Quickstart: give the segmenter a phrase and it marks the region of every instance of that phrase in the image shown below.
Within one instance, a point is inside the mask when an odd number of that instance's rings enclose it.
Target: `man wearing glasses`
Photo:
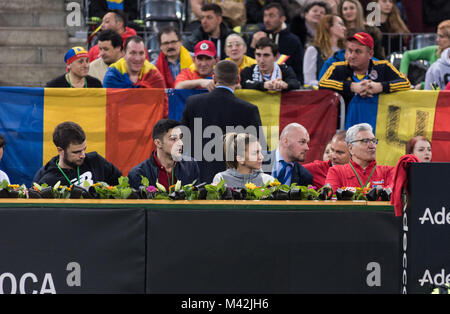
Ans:
[[[179,73],[184,69],[189,68],[193,62],[190,53],[186,48],[182,46],[179,30],[172,26],[168,26],[160,31],[158,34],[158,39],[161,51],[157,59],[154,63],[164,78],[167,88],[174,88],[174,83]]]
[[[334,192],[340,187],[359,187],[359,188],[380,186],[385,187],[391,185],[395,167],[390,166],[376,165],[376,149],[378,142],[374,135],[371,125],[367,123],[362,123],[353,126],[348,129],[346,135],[346,141],[351,157],[349,163],[342,165],[338,165],[334,166],[329,169],[325,183],[330,185]]]

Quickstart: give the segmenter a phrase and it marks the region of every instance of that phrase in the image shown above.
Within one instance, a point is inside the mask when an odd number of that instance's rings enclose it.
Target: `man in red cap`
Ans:
[[[364,104],[375,103],[370,99],[381,93],[387,93],[406,90],[410,90],[411,86],[409,81],[404,74],[400,73],[393,65],[386,60],[372,60],[374,52],[374,42],[372,37],[368,34],[363,32],[359,32],[347,38],[346,49],[346,61],[333,63],[320,80],[319,85],[320,89],[331,89],[340,93],[343,97],[347,107],[356,99],[359,104]],[[354,119],[352,124],[370,121],[355,121]],[[376,107],[372,106],[364,110],[370,110]],[[372,116],[376,117],[376,113]],[[346,124],[346,128],[350,126]]]
[[[212,76],[214,69],[214,67],[218,61],[216,48],[213,42],[208,40],[204,40],[197,43],[194,49],[194,57],[193,59],[194,63],[188,68],[182,70],[175,80],[175,89],[208,89],[208,91],[212,91],[215,87],[215,85]]]

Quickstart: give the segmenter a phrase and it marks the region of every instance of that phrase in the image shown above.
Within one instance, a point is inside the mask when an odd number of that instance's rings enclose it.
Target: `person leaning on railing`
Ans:
[[[450,20],[445,20],[438,25],[437,32],[437,45],[428,46],[421,49],[409,50],[404,52],[402,58],[399,71],[407,75],[408,75],[410,63],[413,61],[422,60],[428,61],[431,65],[438,60],[441,55],[442,51],[450,47]],[[415,85],[415,89],[424,89],[424,82]]]

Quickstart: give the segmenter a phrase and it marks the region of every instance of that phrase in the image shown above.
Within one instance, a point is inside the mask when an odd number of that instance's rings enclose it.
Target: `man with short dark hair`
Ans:
[[[98,79],[103,83],[104,77],[110,65],[118,61],[123,55],[122,49],[123,45],[122,37],[115,31],[110,29],[102,31],[98,36],[99,58],[91,62],[89,66],[89,75]]]
[[[118,179],[122,174],[113,164],[107,161],[96,152],[86,153],[86,136],[81,126],[73,122],[68,121],[57,125],[53,133],[53,141],[57,149],[58,155],[54,157],[42,168],[37,172],[33,180],[39,184],[45,183],[53,187],[59,180],[62,185],[71,186],[72,184],[83,187],[85,180],[91,185],[97,182],[105,182],[111,185],[118,185]]]
[[[223,160],[223,154],[217,153],[216,149],[223,149],[223,135],[239,127],[245,128],[247,133],[251,133],[262,141],[264,136],[260,132],[261,120],[258,107],[234,96],[234,91],[239,82],[239,70],[234,62],[226,60],[221,60],[216,66],[214,70],[214,82],[217,87],[210,92],[191,96],[187,99],[184,111],[180,122],[189,129],[192,136],[191,143],[191,155],[198,160],[201,182],[211,183],[215,174],[225,170],[225,163]],[[201,135],[205,129],[217,131],[214,138],[200,138],[196,137],[194,131],[199,130]],[[201,152],[196,150],[201,148]]]
[[[251,66],[243,69],[241,73],[241,84],[243,89],[256,89],[264,91],[287,91],[300,88],[300,84],[295,73],[292,68],[283,63],[279,65],[276,61],[276,56],[278,52],[278,47],[272,40],[266,37],[262,37],[255,46],[255,56],[257,64]]]
[[[105,75],[103,84],[105,88],[165,88],[165,84],[164,79],[156,67],[147,60],[145,56],[145,45],[143,39],[138,36],[128,37],[125,43],[124,50],[124,57],[115,63],[111,65]]]
[[[350,159],[350,154],[347,147],[345,140],[346,135],[346,131],[338,131],[333,137],[330,143],[331,145],[331,157],[328,161],[319,160],[309,163],[303,165],[313,176],[313,185],[319,188],[325,184],[325,180],[328,172],[331,167],[337,165],[343,165],[348,163]]]
[[[286,25],[286,15],[282,6],[278,3],[271,3],[264,7],[264,26],[261,31],[255,32],[250,40],[249,50],[248,52],[249,56],[254,57],[256,43],[263,37],[268,37],[274,41],[279,47],[279,52],[289,57],[285,63],[293,68],[298,80],[303,84],[303,46],[298,37],[290,32]]]
[[[153,129],[152,137],[156,148],[151,154],[149,158],[131,169],[128,176],[131,187],[138,189],[141,184],[142,177],[149,179],[149,184],[155,186],[157,182],[165,187],[168,192],[170,186],[174,185],[179,179],[182,185],[186,185],[198,180],[199,176],[199,169],[197,163],[189,157],[182,155],[183,145],[182,139],[183,134],[180,128],[180,122],[169,119],[162,119],[157,122]]]
[[[122,38],[123,42],[125,42],[127,38],[138,35],[134,29],[126,26],[128,21],[126,14],[120,10],[115,9],[113,10],[109,10],[103,17],[101,30],[106,30],[110,29],[116,31]],[[95,45],[89,49],[89,61],[92,62],[98,58],[99,54],[99,45]]]
[[[184,45],[190,52],[194,51],[194,48],[197,43],[203,40],[208,40],[213,42],[217,49],[217,54],[220,60],[226,58],[225,51],[225,40],[227,36],[233,32],[223,23],[222,10],[219,5],[213,3],[203,4],[201,11],[201,25],[185,40]]]
[[[181,71],[191,66],[193,62],[190,53],[186,48],[182,46],[181,40],[181,36],[178,30],[172,26],[165,27],[158,34],[158,40],[161,51],[157,59],[154,63],[164,78],[165,82],[167,88],[174,88],[176,78]]]
[[[5,142],[4,138],[2,134],[0,134],[0,162],[3,156],[5,143]],[[9,185],[10,181],[9,178],[7,174],[1,170],[0,171],[0,183],[4,180],[6,180],[8,183]]]

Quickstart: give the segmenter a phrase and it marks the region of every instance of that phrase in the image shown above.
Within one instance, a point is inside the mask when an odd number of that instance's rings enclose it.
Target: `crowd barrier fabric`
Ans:
[[[0,261],[0,294],[23,294],[122,293],[145,293],[145,213],[143,209],[121,208],[114,207],[96,208],[88,205],[74,207],[70,206],[60,206],[53,209],[51,205],[31,204],[24,206],[0,206],[0,246],[2,250],[2,257]]]
[[[97,151],[121,170],[125,176],[132,167],[147,159],[154,146],[152,139],[152,130],[155,123],[164,116],[180,120],[187,97],[206,91],[149,89],[70,89],[42,88],[0,87],[0,132],[5,136],[6,144],[4,157],[0,163],[0,168],[8,174],[12,183],[31,185],[34,173],[57,153],[52,140],[52,134],[56,125],[64,121],[73,121],[79,123],[87,134],[87,151]],[[311,140],[308,161],[320,158],[324,147],[335,132],[337,123],[337,110],[339,103],[339,95],[330,91],[297,91],[285,93],[265,93],[258,91],[236,91],[236,95],[257,105],[268,136],[270,148],[277,148],[279,132],[287,123],[296,122],[303,124],[309,131]]]

